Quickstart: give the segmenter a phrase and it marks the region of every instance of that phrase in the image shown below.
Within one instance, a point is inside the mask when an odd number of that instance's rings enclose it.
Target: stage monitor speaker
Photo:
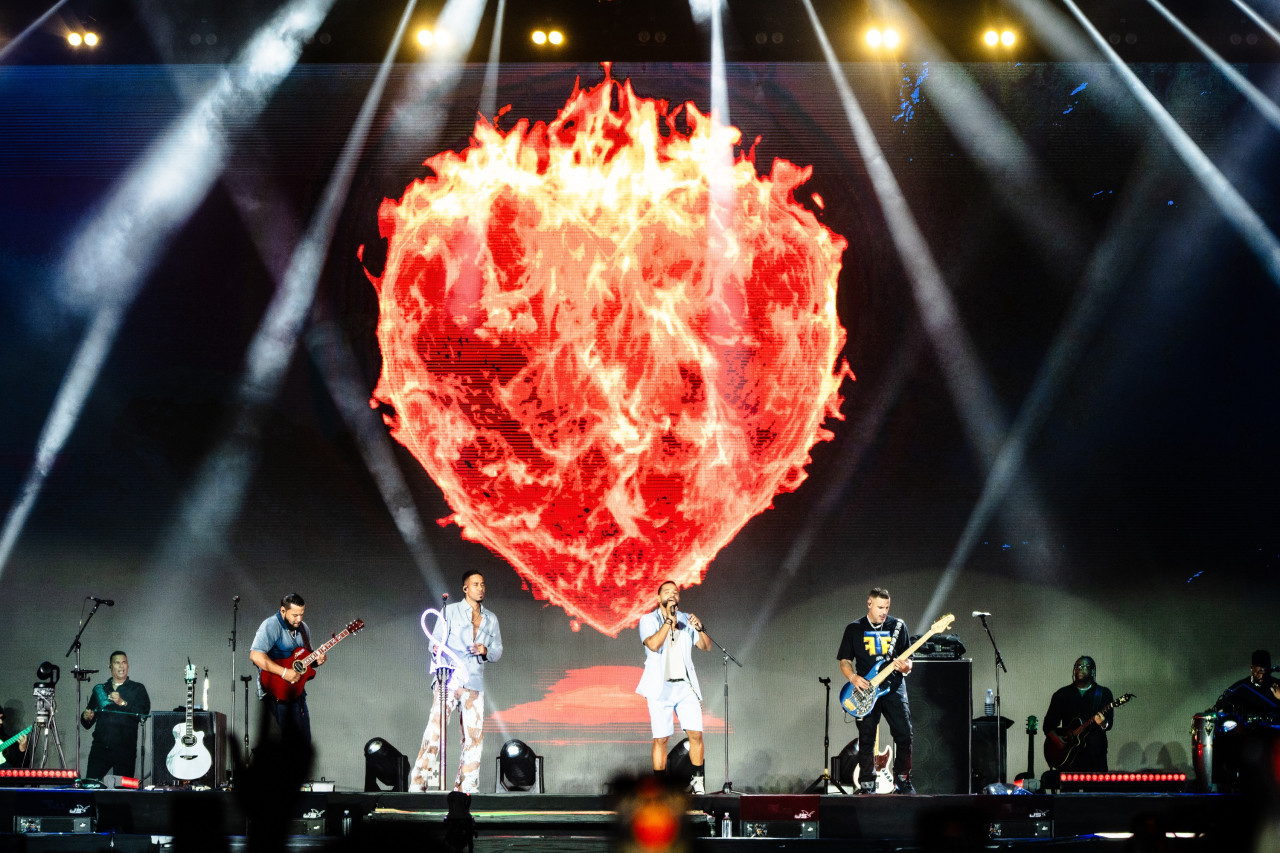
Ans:
[[[192,785],[208,787],[220,787],[226,785],[226,715],[220,712],[196,711],[192,714],[194,731],[204,733],[203,745],[209,750],[212,760],[212,767],[203,777],[189,781]],[[173,787],[185,784],[185,780],[175,779],[168,771],[165,761],[175,744],[174,727],[186,723],[185,712],[156,712],[151,715],[152,731],[151,749],[152,767],[151,784],[160,787]]]
[[[919,794],[965,794],[969,792],[971,757],[970,730],[971,708],[971,661],[967,659],[950,661],[916,661],[907,681],[913,728],[913,754],[912,783]],[[882,743],[887,734],[882,730]]]

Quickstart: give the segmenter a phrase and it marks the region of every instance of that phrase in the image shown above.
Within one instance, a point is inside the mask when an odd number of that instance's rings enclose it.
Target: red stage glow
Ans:
[[[642,743],[652,739],[646,700],[634,692],[643,671],[641,667],[603,665],[567,671],[550,683],[542,678],[542,698],[494,712],[490,716],[494,724],[550,745],[564,745],[570,743],[629,742]],[[703,731],[709,733],[724,732],[724,720],[704,710]]]
[[[741,136],[688,104],[673,111],[607,76],[586,91],[578,87],[550,124],[520,120],[509,132],[480,120],[467,150],[442,152],[425,161],[434,174],[409,186],[399,201],[385,200],[378,219],[389,250],[378,290],[383,371],[373,398],[394,408],[388,424],[443,491],[462,534],[506,558],[540,599],[549,600],[583,623],[613,637],[653,606],[658,582],[700,583],[710,561],[747,521],[804,480],[811,446],[831,437],[822,422],[841,417],[839,387],[850,370],[839,358],[846,337],[836,315],[836,288],[845,242],[793,196],[812,171],[778,159],[767,176],[757,174],[751,150],[728,161]]]

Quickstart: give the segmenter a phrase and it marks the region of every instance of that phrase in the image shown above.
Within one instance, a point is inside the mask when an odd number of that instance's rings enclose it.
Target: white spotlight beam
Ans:
[[[1280,46],[1280,32],[1267,21],[1263,18],[1251,7],[1242,0],[1232,0],[1233,3],[1246,14],[1249,18],[1275,42]]]
[[[63,260],[65,299],[94,313],[90,325],[39,439],[36,464],[25,480],[22,493],[8,515],[0,543],[0,573],[45,482],[50,464],[60,453],[116,339],[129,306],[169,239],[192,214],[221,171],[233,136],[251,126],[275,88],[295,64],[303,42],[322,22],[333,0],[295,0],[280,11],[252,40],[235,63],[223,71],[218,82],[144,154],[70,248]]]
[[[398,49],[408,26],[416,0],[410,0],[335,166],[321,200],[250,345],[244,371],[236,395],[236,419],[231,431],[205,461],[163,552],[162,564],[191,560],[192,552],[218,547],[238,513],[247,483],[256,467],[261,426],[265,405],[276,397],[295,352],[314,301],[315,292],[332,237]]]
[[[1146,0],[1149,4],[1199,50],[1214,66],[1259,112],[1273,128],[1280,130],[1280,108],[1269,98],[1175,16],[1158,0]]]
[[[924,327],[936,352],[937,359],[968,438],[988,467],[995,459],[1006,428],[1003,415],[954,304],[940,270],[893,173],[851,88],[809,0],[802,0],[820,43],[839,96],[899,257],[904,267]]]
[[[10,53],[20,45],[32,33],[40,30],[53,15],[66,4],[67,0],[58,0],[38,18],[7,43],[0,50],[0,63],[4,62]],[[4,565],[0,561],[0,566]]]
[[[79,418],[86,400],[114,341],[121,319],[115,310],[108,308],[97,313],[79,347],[43,427],[37,442],[35,463],[29,472],[15,501],[7,514],[0,538],[0,576],[7,564],[22,530],[60,453]]]
[[[1280,285],[1280,243],[1261,218],[1155,97],[1128,67],[1073,0],[1063,0],[1066,6],[1115,68],[1136,100],[1163,134],[1170,145],[1224,216],[1254,253],[1275,284]]]
[[[969,555],[977,544],[1024,461],[1026,449],[1043,423],[1071,372],[1080,361],[1086,341],[1099,327],[1103,311],[1124,279],[1120,271],[1127,267],[1130,253],[1136,251],[1131,238],[1132,226],[1146,218],[1150,199],[1149,189],[1156,177],[1149,174],[1142,186],[1126,194],[1127,202],[1122,211],[1114,217],[1104,240],[1092,253],[1086,273],[1067,318],[1057,333],[1003,445],[983,484],[983,488],[925,610],[927,620],[943,609]]]
[[[491,119],[497,115],[497,87],[500,58],[500,47],[505,21],[506,0],[497,0],[494,23],[480,101],[480,114]]]
[[[370,471],[393,521],[428,588],[437,594],[449,589],[423,525],[411,491],[396,458],[386,429],[380,417],[368,404],[368,391],[356,367],[356,361],[346,341],[332,323],[320,323],[307,333],[307,344],[311,359],[321,371],[333,401],[355,436],[366,467]]]
[[[1087,229],[1071,207],[1065,203],[1041,170],[1035,154],[975,83],[963,64],[954,62],[918,16],[901,0],[885,0],[894,17],[908,28],[908,39],[926,55],[940,57],[942,63],[930,65],[929,93],[935,106],[969,157],[988,177],[988,183],[1005,208],[1012,212],[1014,223],[1028,234],[1030,244],[1046,256],[1049,268],[1061,271],[1072,269],[1088,244]]]

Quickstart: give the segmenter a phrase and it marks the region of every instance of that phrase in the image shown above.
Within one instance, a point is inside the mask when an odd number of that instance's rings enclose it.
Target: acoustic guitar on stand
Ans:
[[[185,673],[187,695],[185,721],[174,726],[173,733],[176,741],[166,759],[166,768],[174,779],[186,781],[196,780],[207,774],[212,766],[212,757],[204,742],[205,733],[194,730],[194,698],[196,674],[196,668],[188,662]]]
[[[333,635],[331,639],[313,651],[301,646],[288,657],[271,660],[284,668],[290,668],[301,675],[298,681],[291,683],[276,675],[264,670],[260,672],[262,689],[278,701],[287,702],[297,699],[304,691],[306,683],[317,674],[312,665],[318,657],[325,654],[345,638],[362,630],[364,626],[363,620],[357,619],[349,623],[343,631]]]

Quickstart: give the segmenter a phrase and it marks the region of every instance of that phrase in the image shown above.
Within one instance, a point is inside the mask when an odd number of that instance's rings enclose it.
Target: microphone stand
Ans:
[[[88,681],[91,675],[100,670],[83,670],[80,665],[81,641],[82,636],[92,618],[99,608],[102,602],[95,600],[93,606],[81,625],[72,643],[64,657],[70,657],[73,651],[75,655],[75,663],[71,672],[76,680],[77,692],[76,717],[76,772],[79,777],[81,749],[81,734],[83,727],[79,724],[83,706],[81,690],[84,683]]]
[[[247,768],[251,762],[251,757],[249,726],[249,685],[253,678],[252,676],[239,676],[244,685],[244,712],[245,718],[244,735],[243,739],[244,743],[244,760],[242,766]]]
[[[722,794],[729,794],[736,793],[733,788],[729,776],[729,740],[730,736],[729,715],[729,671],[728,667],[730,660],[741,668],[743,664],[739,661],[721,644],[705,631],[705,626],[701,631],[715,646],[719,648],[723,656],[723,674],[724,718],[724,784],[720,792]]]
[[[435,670],[436,680],[436,687],[440,709],[439,762],[439,792],[447,790],[446,786],[448,715],[448,698],[449,686],[454,669],[446,664],[447,658],[442,652],[437,652],[438,665]],[[447,617],[448,593],[442,593],[441,619],[444,623],[444,636],[446,640],[451,636]]]
[[[1007,669],[1002,658],[1000,651],[987,621],[987,614],[979,617],[991,643],[994,653],[995,675],[995,739],[998,783],[1005,784],[1006,772],[1004,750],[1002,745],[1004,732],[1002,724],[1000,674],[1002,670],[1007,673]]]
[[[231,702],[229,706],[230,722],[230,730],[234,732],[235,720],[236,678],[236,658],[237,640],[238,608],[241,596],[237,595],[233,599],[233,622],[229,642],[231,654],[230,684],[231,690]],[[229,740],[226,745],[227,758],[231,766],[234,766],[234,750]],[[246,696],[246,715],[244,723],[245,727],[246,745],[248,740],[247,693]]]
[[[804,793],[814,793],[825,794],[829,793],[829,786],[833,784],[843,795],[848,793],[843,787],[839,780],[831,775],[830,770],[829,732],[831,677],[819,677],[818,682],[825,686],[826,696],[824,706],[824,740],[822,765],[824,769],[821,775],[806,788]]]

